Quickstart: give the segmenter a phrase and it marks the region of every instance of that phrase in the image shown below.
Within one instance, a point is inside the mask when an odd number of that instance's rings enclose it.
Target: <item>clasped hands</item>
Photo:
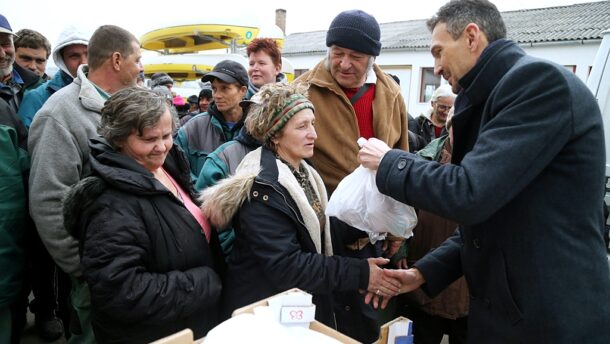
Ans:
[[[389,269],[382,269],[380,266],[387,264],[390,260],[383,258],[367,258],[369,266],[369,282],[365,297],[365,303],[369,304],[372,300],[374,308],[378,308],[380,305],[383,310],[391,298],[402,293],[409,292],[417,288],[425,282],[424,278],[418,270],[414,268],[408,269],[399,269],[395,270]]]

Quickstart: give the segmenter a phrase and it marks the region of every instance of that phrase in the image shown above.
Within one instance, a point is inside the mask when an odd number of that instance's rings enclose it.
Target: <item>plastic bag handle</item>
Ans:
[[[362,137],[361,137],[357,140],[357,143],[361,149],[362,147],[366,142],[367,144],[367,139],[366,139]]]

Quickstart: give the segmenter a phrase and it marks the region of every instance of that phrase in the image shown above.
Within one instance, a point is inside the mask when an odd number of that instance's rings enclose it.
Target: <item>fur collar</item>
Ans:
[[[261,159],[263,152],[262,147],[247,154],[238,167],[234,175],[221,181],[215,185],[203,191],[201,198],[203,211],[213,224],[220,228],[227,228],[244,201],[249,200],[251,188],[257,177],[262,179],[260,175],[262,170]],[[320,234],[320,226],[317,216],[311,207],[303,190],[289,168],[278,159],[274,159],[278,172],[277,181],[266,181],[270,183],[278,183],[286,189],[296,204],[318,253],[322,253]],[[327,205],[327,194],[321,178],[313,168],[303,161],[301,165],[307,168],[310,181],[325,210]],[[325,241],[324,254],[332,255],[332,244],[328,217],[327,216],[324,229]]]

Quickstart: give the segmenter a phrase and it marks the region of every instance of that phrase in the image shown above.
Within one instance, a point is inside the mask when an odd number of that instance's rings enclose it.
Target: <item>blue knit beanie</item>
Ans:
[[[342,12],[333,19],[326,36],[326,44],[328,48],[334,44],[341,47],[357,51],[368,55],[379,56],[381,48],[380,35],[380,28],[375,18],[369,14],[360,10],[350,10]]]

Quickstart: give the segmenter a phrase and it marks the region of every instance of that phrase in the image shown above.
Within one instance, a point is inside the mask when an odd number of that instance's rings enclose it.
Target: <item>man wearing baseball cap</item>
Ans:
[[[223,60],[216,65],[213,70],[202,77],[202,82],[211,82],[214,101],[208,106],[208,111],[192,118],[177,132],[176,143],[184,150],[188,157],[190,165],[193,184],[197,180],[207,155],[224,143],[233,140],[242,127],[244,119],[244,113],[240,103],[247,91],[248,79],[247,71],[240,63],[230,60]]]
[[[359,164],[357,157],[358,151],[357,139],[375,137],[395,148],[408,149],[407,111],[399,86],[375,64],[375,58],[381,53],[380,28],[374,17],[360,10],[350,10],[339,13],[332,21],[326,36],[327,56],[312,69],[295,81],[310,83],[309,98],[316,108],[316,129],[318,136],[312,161],[321,175],[329,193],[333,192],[340,180],[353,171]],[[357,293],[337,298],[336,313],[338,330],[362,342],[372,342],[377,338],[376,313],[364,305]],[[331,218],[337,238],[333,243],[336,254],[360,258],[381,256],[382,246],[392,247],[385,253],[389,258],[399,246],[399,241],[388,241],[392,245],[371,244],[366,233]]]

